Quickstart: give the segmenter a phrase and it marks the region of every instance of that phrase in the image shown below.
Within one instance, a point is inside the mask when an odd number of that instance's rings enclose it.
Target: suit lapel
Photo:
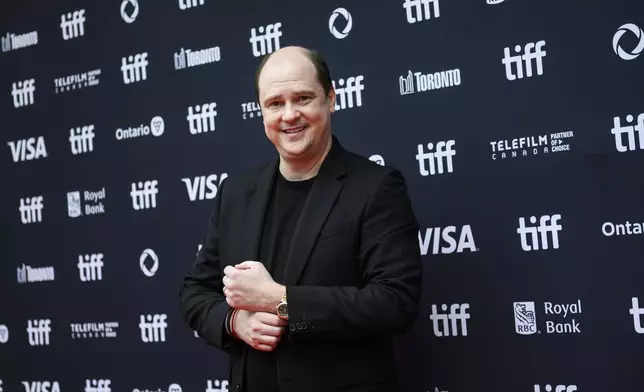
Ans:
[[[259,250],[266,210],[270,199],[272,189],[279,163],[279,158],[265,167],[265,168],[250,186],[246,195],[246,202],[245,219],[241,224],[243,228],[243,233],[239,246],[239,255],[243,258],[238,263],[248,260],[259,260]]]
[[[322,227],[326,220],[342,188],[342,183],[338,180],[345,172],[344,159],[341,146],[334,135],[332,147],[320,168],[303,208],[291,242],[284,278],[283,285],[296,285],[305,267]]]

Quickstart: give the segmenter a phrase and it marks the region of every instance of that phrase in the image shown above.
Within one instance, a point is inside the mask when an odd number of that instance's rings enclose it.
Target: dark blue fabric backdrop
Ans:
[[[1,155],[0,390],[36,392],[226,391],[227,358],[194,335],[181,319],[177,302],[181,279],[190,268],[207,225],[209,211],[221,181],[274,156],[274,148],[266,139],[253,88],[253,74],[262,54],[291,44],[316,48],[327,58],[338,95],[338,109],[332,117],[333,131],[347,148],[403,170],[420,224],[419,245],[425,265],[425,289],[417,322],[400,344],[400,372],[406,391],[501,392],[644,391],[644,258],[644,92],[644,3],[637,1],[408,0],[369,2],[353,0],[325,2],[177,0],[99,1],[62,0],[22,2],[1,7],[0,107],[3,148]]]

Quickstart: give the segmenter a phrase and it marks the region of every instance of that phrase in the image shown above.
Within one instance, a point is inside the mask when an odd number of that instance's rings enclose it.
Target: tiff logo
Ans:
[[[166,321],[168,315],[164,314],[155,314],[153,315],[149,314],[147,315],[140,315],[140,321],[139,325],[141,332],[141,338],[144,343],[161,342],[165,342],[166,338],[165,332],[168,325]]]
[[[267,25],[266,27],[262,26],[251,29],[251,36],[249,41],[252,45],[252,49],[254,57],[259,57],[271,53],[276,50],[280,49],[280,38],[283,34],[280,30],[282,23],[278,22],[276,23]]]
[[[47,158],[47,152],[45,142],[43,136],[36,137],[14,141],[9,141],[7,144],[11,150],[12,158],[15,163],[25,161],[29,161],[41,158]]]
[[[574,392],[578,390],[576,385],[561,385],[551,386],[550,384],[546,384],[544,387],[543,392]],[[542,392],[542,390],[538,384],[534,386],[534,392]]]
[[[27,106],[34,104],[35,80],[34,78],[12,83],[12,88],[11,92],[13,99],[13,104],[15,108]]]
[[[29,345],[32,346],[50,345],[51,320],[47,319],[41,319],[39,320],[28,320],[27,328],[26,328],[28,336]]]
[[[111,392],[111,380],[99,379],[86,379],[85,387],[84,392]]]
[[[156,208],[156,196],[159,192],[157,186],[159,181],[155,180],[147,181],[135,183],[131,183],[131,190],[130,194],[132,199],[132,205],[135,210],[140,210],[145,209]]]
[[[337,85],[335,81],[332,81],[336,96],[335,111],[339,110],[356,107],[362,107],[362,97],[361,93],[364,89],[364,85],[362,83],[364,79],[364,75],[359,75],[354,77],[353,76],[346,79],[339,79]],[[341,87],[337,87],[338,84]]]
[[[207,380],[206,391],[204,392],[229,392],[228,388],[229,384],[228,380],[214,380],[214,382],[211,380]]]
[[[423,144],[418,144],[418,152],[416,156],[419,165],[420,175],[425,176],[439,174],[443,174],[446,166],[448,174],[454,172],[453,163],[453,157],[456,153],[453,148],[455,144],[455,140],[449,140],[448,142],[442,141],[435,144],[433,143],[428,143],[427,146],[428,152],[424,152]],[[433,151],[435,147],[437,151]]]
[[[437,305],[433,304],[431,306],[431,313],[429,317],[433,324],[433,332],[436,337],[451,336],[459,336],[458,321],[460,321],[461,336],[467,336],[467,321],[470,317],[466,310],[469,309],[469,304],[465,303],[463,304],[452,304],[449,308],[449,313],[445,313],[448,309],[448,305],[445,304],[441,305],[442,314],[438,312]]]
[[[179,9],[184,10],[204,5],[205,0],[179,0]]]
[[[434,6],[433,7],[434,18],[440,17],[439,0],[405,0],[403,6],[406,11],[406,18],[408,23],[411,24],[425,20],[431,19],[431,12],[430,5]]]
[[[540,249],[545,250],[549,249],[548,233],[551,233],[553,249],[559,249],[559,243],[558,232],[562,230],[563,226],[558,223],[561,219],[562,215],[558,214],[551,215],[546,215],[539,217],[539,226],[527,227],[525,217],[519,217],[519,227],[517,231],[521,239],[521,246],[524,251],[531,251]],[[531,216],[529,220],[532,225],[537,224],[537,219],[535,216]]]
[[[102,267],[104,266],[103,259],[104,255],[101,253],[97,254],[93,254],[79,255],[78,258],[77,268],[78,266],[80,280],[83,282],[102,280]]]
[[[20,203],[19,210],[22,224],[29,224],[38,222],[42,222],[42,214],[44,206],[43,200],[43,196],[31,196],[33,197],[20,198]]]
[[[62,36],[64,40],[68,40],[79,37],[84,35],[85,32],[84,27],[84,22],[86,21],[85,14],[85,10],[81,9],[61,16],[61,21],[60,25],[62,32]]]
[[[631,125],[623,126],[621,124],[620,117],[614,117],[614,126],[611,130],[611,134],[615,135],[615,144],[617,151],[621,152],[634,151],[637,149],[644,150],[644,113],[640,113],[637,118],[637,124],[633,126],[634,116],[630,114],[626,116],[626,122]],[[624,142],[624,137],[629,141],[626,145]],[[638,136],[636,140],[636,132]]]
[[[182,178],[181,180],[185,183],[190,201],[203,200],[209,200],[214,199],[221,184],[227,177],[227,173],[223,173],[219,176],[219,180],[217,184],[218,176],[219,175],[213,174],[206,176],[199,176],[192,178]]]
[[[525,68],[525,77],[533,77],[533,59],[536,63],[537,75],[543,75],[543,58],[547,55],[543,48],[547,43],[543,40],[536,43],[528,43],[522,48],[521,45],[517,45],[513,48],[517,55],[511,55],[509,46],[504,48],[504,57],[501,62],[505,65],[506,78],[511,81],[524,78],[524,66]],[[516,72],[513,69],[513,64],[515,64]],[[521,54],[522,50],[525,53]]]
[[[94,130],[94,125],[85,126],[73,128],[70,129],[70,134],[69,139],[71,150],[74,155],[77,155],[93,151],[93,140],[95,135]]]
[[[215,118],[217,115],[216,102],[192,106],[188,108],[188,114],[186,118],[189,124],[189,130],[192,135],[198,134],[215,130]]]
[[[121,58],[121,67],[123,82],[127,84],[138,82],[143,80],[147,80],[147,66],[149,63],[147,59],[149,53],[145,52]]]
[[[639,302],[637,297],[632,297],[632,307],[628,312],[633,316],[634,328],[635,332],[639,334],[644,334],[644,327],[642,321],[642,316],[644,316],[644,308],[639,308]]]

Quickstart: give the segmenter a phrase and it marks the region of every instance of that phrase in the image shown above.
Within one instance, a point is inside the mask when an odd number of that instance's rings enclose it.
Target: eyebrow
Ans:
[[[293,92],[293,95],[314,95],[316,94],[314,90],[307,89],[303,89],[301,90],[297,90]],[[282,96],[282,94],[274,94],[264,99],[264,103],[278,98]]]

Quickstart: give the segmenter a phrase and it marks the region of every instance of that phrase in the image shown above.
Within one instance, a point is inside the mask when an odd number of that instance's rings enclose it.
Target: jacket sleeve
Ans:
[[[207,343],[227,352],[232,340],[226,332],[225,323],[228,313],[231,308],[227,303],[223,294],[222,271],[220,267],[219,244],[220,213],[223,193],[226,181],[222,181],[214,201],[214,206],[210,214],[207,230],[200,249],[191,270],[184,279],[180,291],[180,311],[185,322],[204,339]]]
[[[419,226],[412,209],[404,178],[398,170],[393,169],[385,177],[366,205],[361,222],[359,252],[357,259],[363,284],[359,287],[297,286],[286,286],[289,311],[289,335],[291,339],[343,339],[370,338],[387,335],[402,334],[409,330],[417,317],[422,285],[422,264],[418,239]]]

